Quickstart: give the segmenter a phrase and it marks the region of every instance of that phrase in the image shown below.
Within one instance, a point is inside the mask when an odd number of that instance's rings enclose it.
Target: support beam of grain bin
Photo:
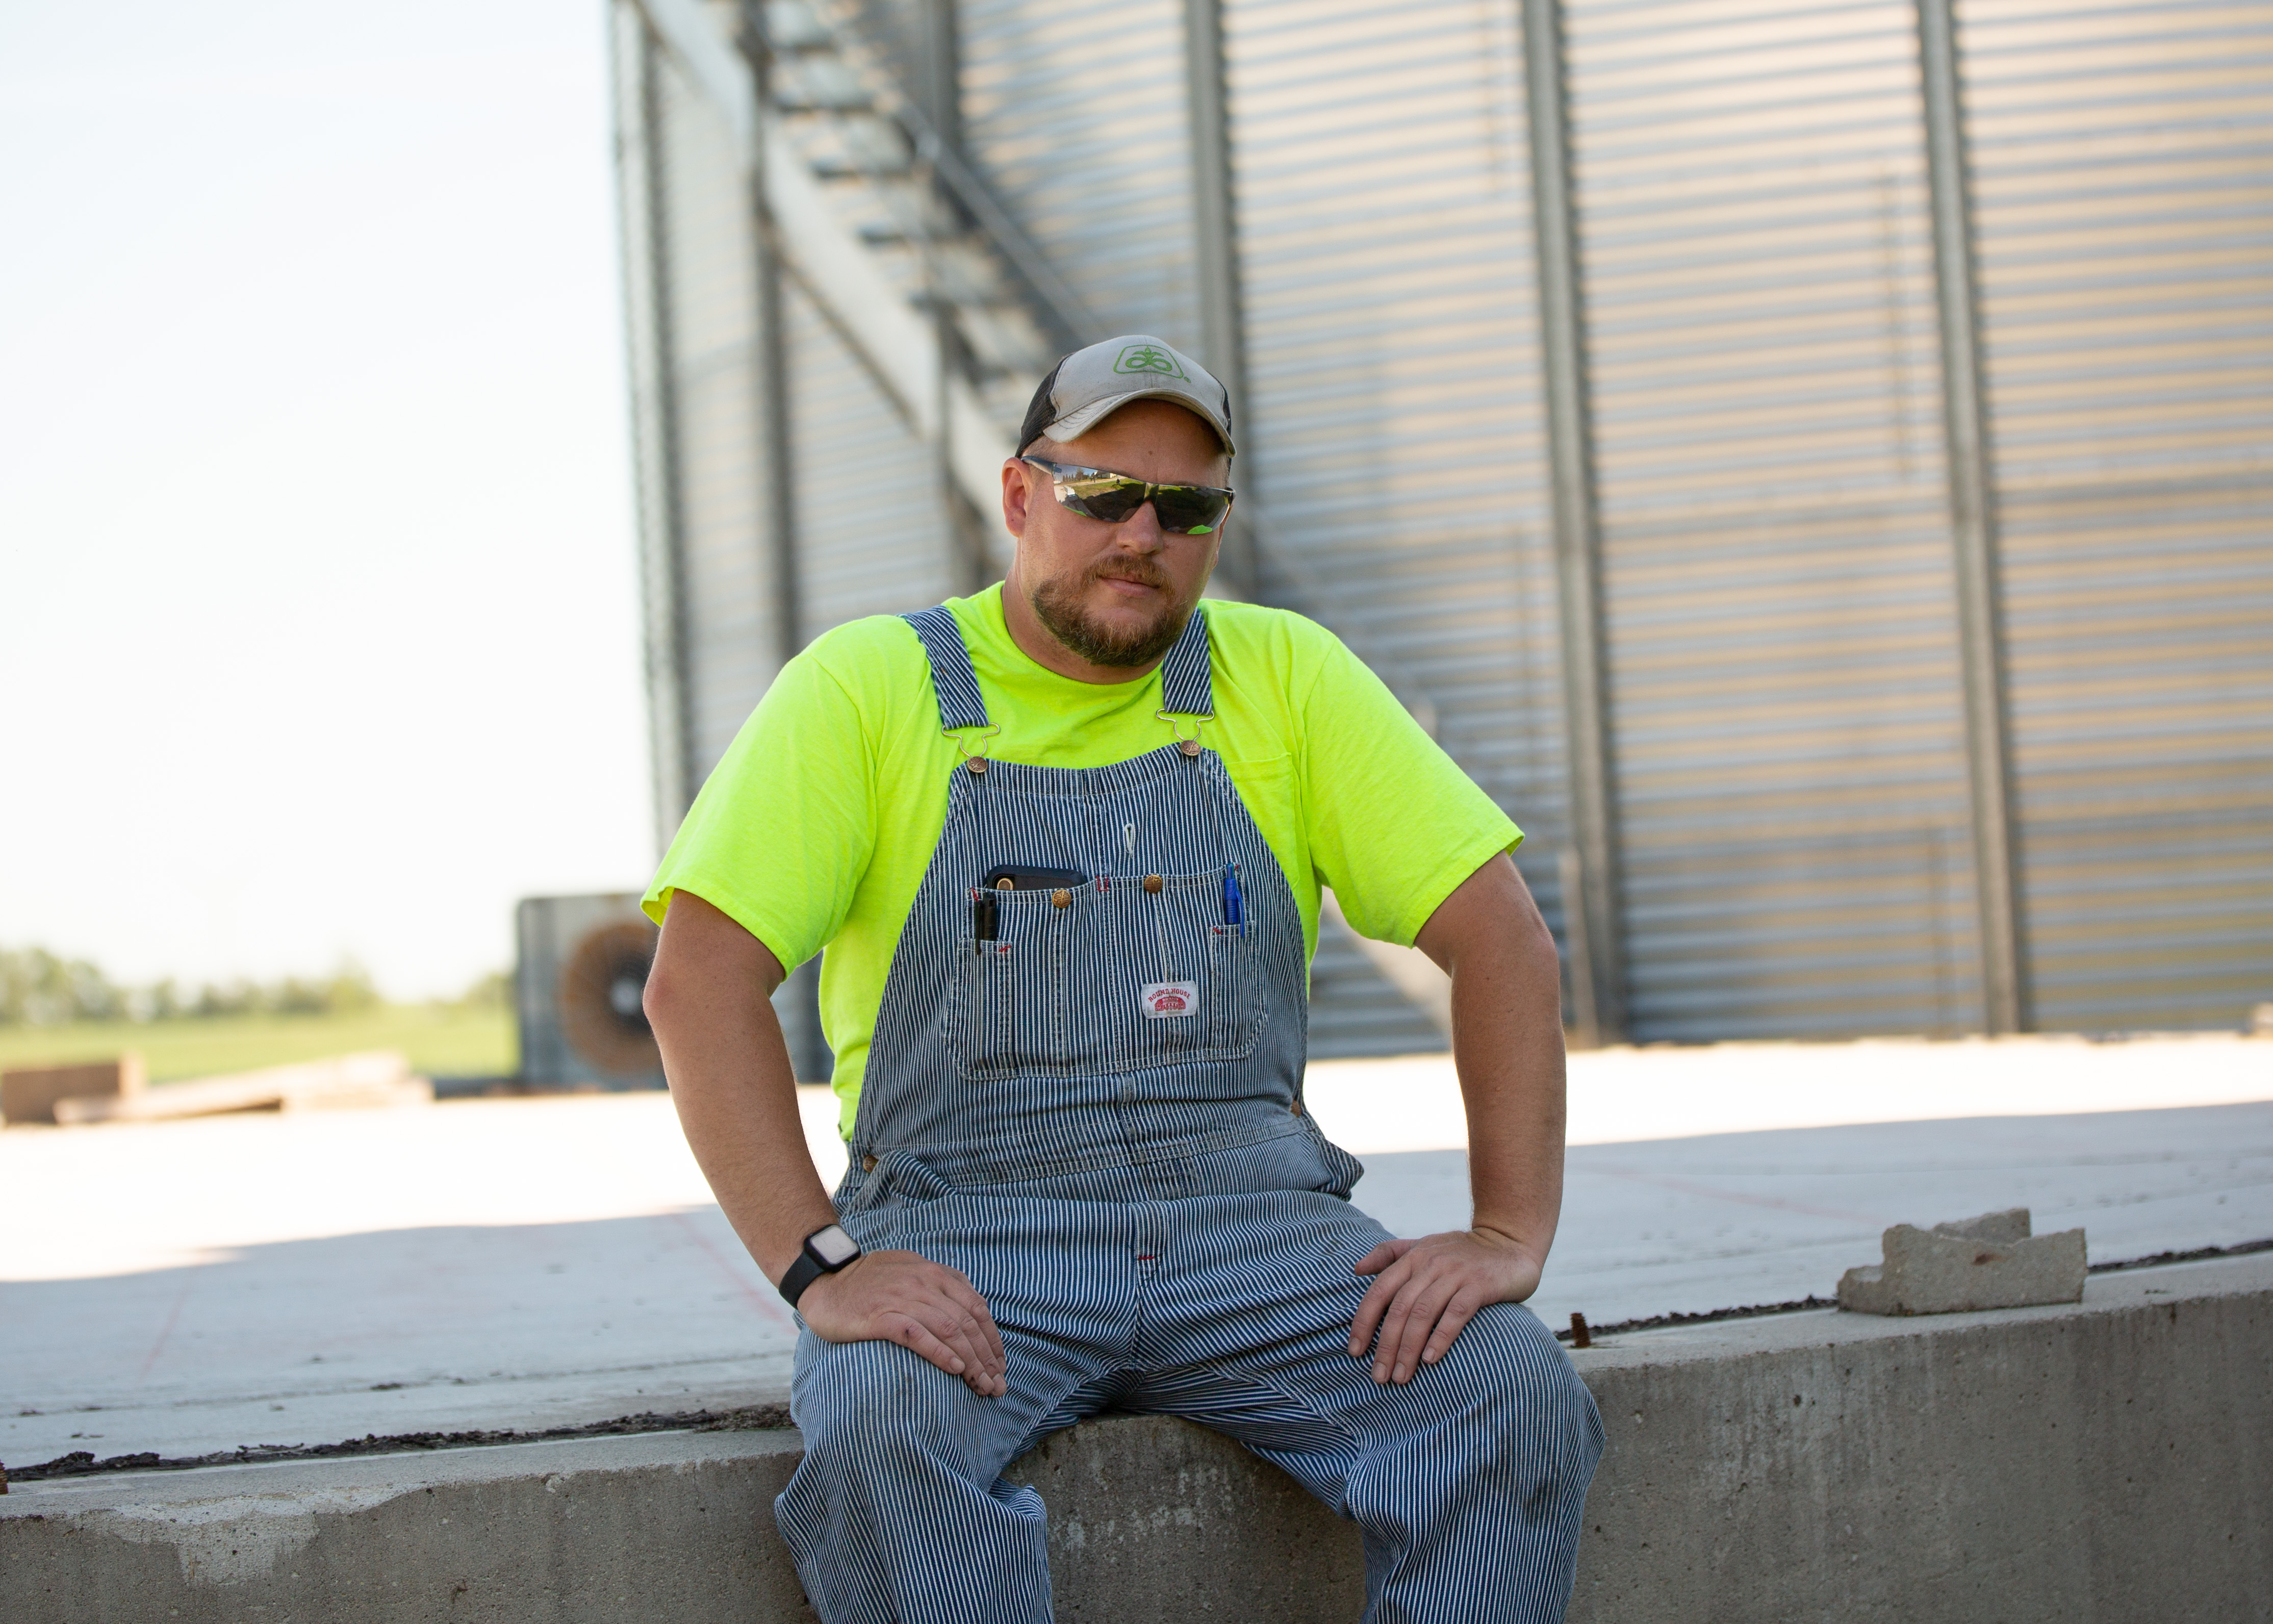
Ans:
[[[750,164],[746,178],[751,217],[756,304],[754,358],[760,479],[762,487],[761,515],[761,578],[770,580],[776,664],[784,664],[800,650],[805,641],[802,586],[796,518],[795,475],[790,429],[789,363],[784,312],[783,274],[777,234],[766,199],[763,162]],[[769,84],[770,48],[764,34],[764,7],[755,0],[746,0],[738,45],[749,65],[757,102],[763,106]],[[756,140],[768,139],[762,119],[755,121]]]
[[[1222,20],[1222,0],[1184,0],[1197,285],[1202,360],[1224,384],[1233,401],[1234,435],[1252,435],[1246,416],[1249,402]],[[1247,527],[1234,522],[1226,530],[1218,574],[1233,590],[1252,598],[1260,591],[1257,553]]]
[[[768,201],[762,147],[774,135],[761,114],[769,101],[772,59],[762,0],[744,0],[735,44],[749,69],[753,96],[751,139],[757,149],[745,173],[755,284],[754,377],[761,507],[758,522],[761,580],[769,581],[776,665],[784,665],[803,648],[805,617],[797,523],[796,476],[791,434],[790,358],[786,335],[780,233]],[[817,959],[791,970],[772,997],[796,1079],[802,1082],[826,1081],[834,1067],[819,1012]]]
[[[1981,350],[1971,206],[1952,0],[1917,0],[1929,183],[1932,216],[1949,487],[1960,628],[1985,1029],[1992,1034],[2024,1031],[2031,1022],[2016,860],[1997,535]]]
[[[805,641],[804,600],[796,520],[794,461],[791,447],[787,347],[784,328],[782,268],[770,223],[761,214],[758,221],[756,270],[758,283],[757,375],[764,504],[764,544],[774,588],[775,628],[782,664],[801,650]]]
[[[922,64],[917,100],[939,142],[959,157],[964,142],[960,100],[960,38],[956,0],[921,0]]]
[[[1607,1043],[1623,1040],[1628,1026],[1617,831],[1604,649],[1600,558],[1580,266],[1570,147],[1560,0],[1522,0],[1543,379],[1546,399],[1572,843],[1578,855],[1575,897],[1565,883],[1566,944],[1587,956],[1572,978],[1581,1007],[1573,1011],[1575,1027]]]
[[[641,19],[633,24],[637,53],[639,127],[635,139],[619,139],[619,163],[634,166],[645,206],[634,232],[644,280],[651,293],[645,308],[645,365],[635,350],[636,385],[647,397],[646,427],[652,441],[642,457],[646,515],[642,527],[643,595],[648,620],[647,664],[658,845],[666,844],[686,812],[700,778],[694,755],[688,655],[686,576],[668,222],[667,166],[657,42]]]
[[[930,174],[934,194],[930,208],[918,207],[925,225],[920,249],[928,321],[935,350],[933,447],[936,488],[948,550],[949,575],[967,594],[982,591],[997,575],[990,557],[986,512],[975,507],[964,492],[956,462],[950,392],[953,379],[965,368],[941,245],[934,229],[951,214],[962,214],[964,207],[949,177],[961,163],[962,123],[957,0],[919,0],[920,22],[915,94],[920,127],[931,139],[916,141]]]

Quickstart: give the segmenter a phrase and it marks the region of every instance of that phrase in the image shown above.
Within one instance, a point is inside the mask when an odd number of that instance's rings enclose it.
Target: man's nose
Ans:
[[[1114,541],[1129,551],[1149,554],[1162,550],[1166,544],[1166,533],[1161,528],[1153,503],[1148,500],[1137,511],[1114,528]]]

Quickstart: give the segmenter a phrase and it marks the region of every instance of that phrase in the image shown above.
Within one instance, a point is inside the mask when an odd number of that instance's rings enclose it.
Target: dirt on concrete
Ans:
[[[17,1483],[120,1471],[185,1470],[227,1465],[426,1451],[651,1432],[780,1430],[792,1425],[786,1403],[771,1403],[722,1411],[649,1412],[581,1425],[537,1430],[429,1432],[366,1437],[326,1445],[246,1447],[191,1457],[165,1458],[152,1451],[98,1459],[91,1451],[74,1451],[40,1464],[4,1470]]]
[[[1812,1296],[1774,1304],[1694,1312],[1672,1312],[1607,1324],[1587,1324],[1589,1338],[1680,1326],[1689,1326],[1749,1319],[1838,1306],[1834,1298]],[[2152,1255],[2089,1265],[2088,1273],[2096,1274],[2248,1255],[2273,1250],[2273,1237],[2227,1246],[2160,1252]],[[1553,1333],[1558,1341],[1567,1343],[1573,1340],[1573,1330],[1566,1328]]]

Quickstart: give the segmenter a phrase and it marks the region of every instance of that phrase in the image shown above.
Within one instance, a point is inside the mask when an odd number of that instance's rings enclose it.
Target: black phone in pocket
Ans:
[[[1020,864],[1001,864],[990,870],[981,881],[981,888],[1022,891],[1078,888],[1088,884],[1088,876],[1072,869]],[[1007,887],[1001,883],[1006,880],[1011,882]]]
[[[1013,863],[996,865],[980,882],[981,895],[973,901],[973,938],[979,942],[996,940],[998,930],[997,907],[993,893],[1000,890],[1024,891],[1076,889],[1087,885],[1088,877],[1074,869]]]

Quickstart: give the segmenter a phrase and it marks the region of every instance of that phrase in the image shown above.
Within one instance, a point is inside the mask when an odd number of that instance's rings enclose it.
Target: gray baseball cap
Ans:
[[[1162,399],[1184,406],[1207,422],[1218,433],[1227,455],[1234,453],[1229,396],[1224,386],[1200,364],[1154,336],[1132,335],[1109,339],[1064,356],[1039,386],[1027,410],[1017,446],[1022,453],[1039,437],[1060,442],[1072,440],[1124,405],[1139,399]]]

